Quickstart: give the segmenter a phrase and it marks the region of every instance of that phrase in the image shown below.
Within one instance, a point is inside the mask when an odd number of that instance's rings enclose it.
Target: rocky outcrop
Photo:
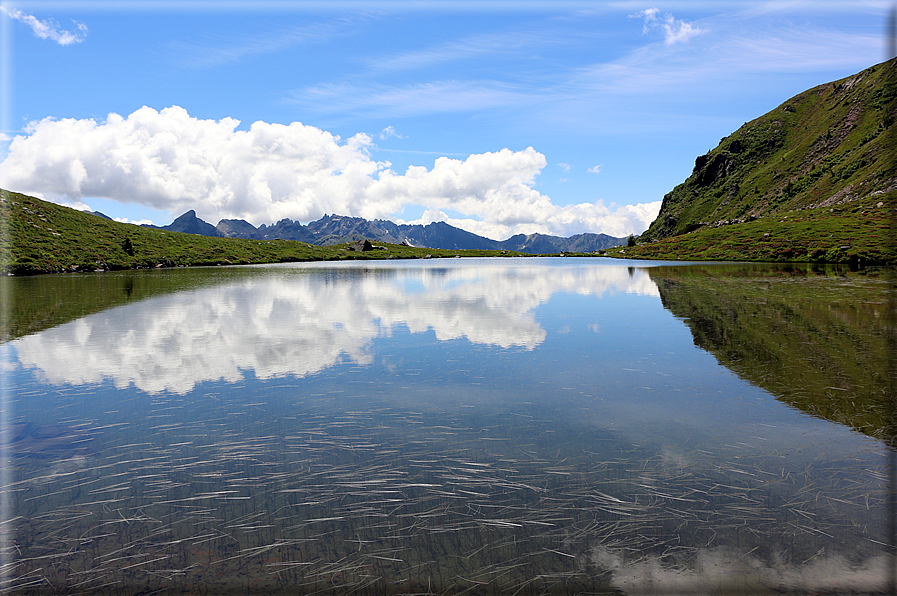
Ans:
[[[220,236],[224,237],[261,239],[262,236],[256,227],[242,219],[223,219],[215,226]]]

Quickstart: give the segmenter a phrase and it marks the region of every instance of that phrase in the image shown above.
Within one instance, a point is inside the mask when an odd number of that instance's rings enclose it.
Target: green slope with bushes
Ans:
[[[504,251],[427,249],[380,243],[381,250],[354,251],[349,244],[322,246],[287,240],[259,240],[213,237],[162,230],[121,223],[17,193],[0,190],[0,212],[4,225],[0,242],[0,274],[31,274],[185,266],[269,263],[322,260],[412,258],[514,254]]]
[[[845,78],[805,91],[722,139],[717,148],[697,158],[691,176],[665,196],[658,216],[634,247],[624,248],[622,255],[646,258],[744,259],[770,261],[895,262],[893,224],[897,202],[897,126],[897,58]]]

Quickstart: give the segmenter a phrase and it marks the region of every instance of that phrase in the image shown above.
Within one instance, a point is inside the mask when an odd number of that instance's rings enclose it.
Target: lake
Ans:
[[[891,400],[889,282],[882,273],[809,266],[651,263],[581,258],[507,258],[289,264],[9,278],[4,291],[12,304],[3,351],[1,582],[7,593],[175,593],[474,594],[871,593],[887,590],[889,446],[895,445]]]

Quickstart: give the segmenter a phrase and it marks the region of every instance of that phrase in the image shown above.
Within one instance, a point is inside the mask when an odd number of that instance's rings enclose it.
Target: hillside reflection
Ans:
[[[889,398],[888,357],[897,339],[888,317],[889,280],[827,275],[804,268],[764,266],[759,274],[752,265],[724,267],[667,267],[648,270],[658,287],[664,307],[685,322],[691,330],[695,345],[711,353],[718,361],[749,382],[772,393],[778,399],[809,414],[846,425],[895,446],[896,435],[892,420],[893,404]]]
[[[11,342],[23,367],[37,369],[43,382],[81,384],[111,379],[119,389],[132,384],[143,391],[186,393],[198,383],[210,380],[240,381],[248,372],[261,379],[312,374],[347,360],[362,365],[371,363],[370,342],[403,327],[415,334],[432,331],[439,341],[465,339],[473,343],[530,351],[544,341],[546,333],[534,317],[534,309],[558,292],[597,296],[617,292],[657,295],[657,288],[644,271],[620,266],[584,267],[550,267],[478,263],[477,267],[391,267],[351,268],[327,266],[274,269],[271,273],[153,298],[107,310]]]

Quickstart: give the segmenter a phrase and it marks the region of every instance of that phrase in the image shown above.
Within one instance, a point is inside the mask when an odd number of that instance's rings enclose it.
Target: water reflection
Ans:
[[[667,267],[649,271],[658,286],[664,306],[687,323],[696,345],[713,354],[718,361],[748,381],[773,393],[777,398],[812,415],[838,422],[897,446],[897,437],[892,420],[888,357],[897,342],[897,334],[888,315],[890,281],[884,278],[839,277],[815,274],[812,270],[787,267],[766,267],[751,273],[752,266],[698,267]]]
[[[544,341],[546,333],[534,317],[534,309],[558,292],[597,296],[615,292],[657,295],[657,288],[645,272],[621,266],[556,268],[487,261],[486,266],[458,266],[451,269],[407,266],[349,267],[326,266],[282,269],[275,275],[258,277],[136,303],[103,312],[12,342],[22,366],[39,370],[44,381],[56,384],[86,384],[111,379],[119,389],[132,384],[142,391],[187,393],[198,383],[211,380],[238,381],[251,371],[257,379],[311,375],[346,359],[361,365],[371,363],[370,342],[402,326],[414,333],[433,332],[439,341],[463,338],[475,344],[531,350]]]
[[[837,322],[764,313],[776,294],[793,310],[816,308],[803,297],[824,292],[828,307],[875,290],[875,282],[821,283],[806,293],[775,284],[775,269],[648,269],[603,261],[555,259],[271,267],[198,274],[197,283],[97,313],[9,343],[14,396],[6,405],[4,502],[9,504],[0,527],[0,587],[11,593],[50,592],[137,593],[498,594],[593,593],[604,594],[882,592],[886,582],[885,527],[886,470],[882,441],[793,408],[737,366],[748,361],[764,372],[775,348],[791,341],[757,321],[786,318],[800,330],[809,319],[820,338],[861,337],[866,323],[838,307]],[[825,355],[847,371],[843,347]],[[862,375],[849,376],[852,395],[862,395]],[[754,298],[739,299],[738,286]]]

